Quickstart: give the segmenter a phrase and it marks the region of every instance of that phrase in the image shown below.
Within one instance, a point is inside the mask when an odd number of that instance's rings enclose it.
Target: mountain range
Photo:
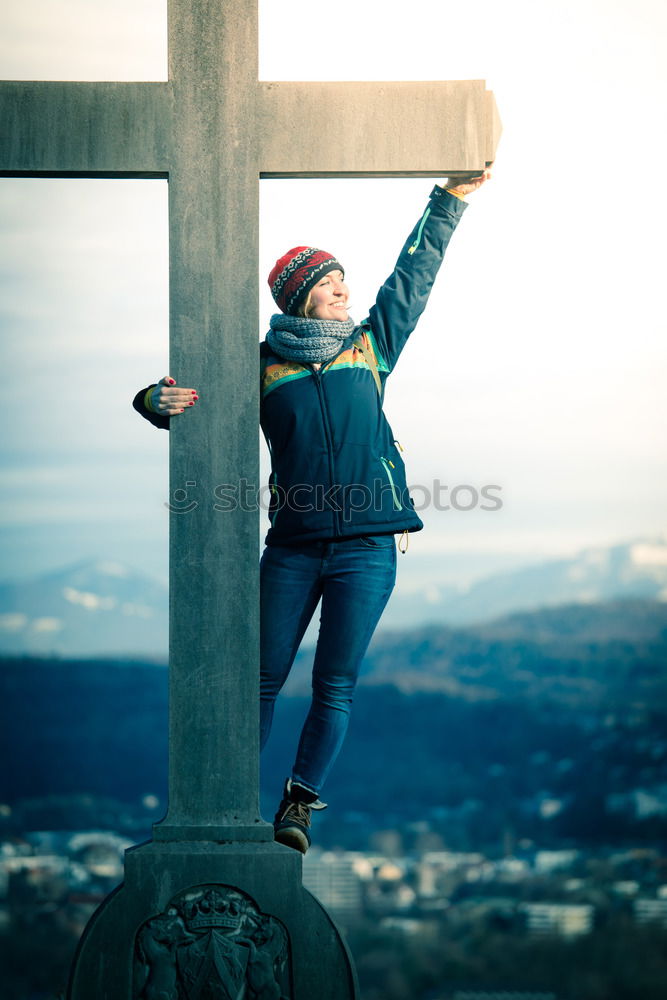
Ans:
[[[483,622],[515,612],[574,603],[592,603],[627,597],[640,597],[667,601],[667,535],[659,537],[640,538],[609,546],[593,546],[582,549],[572,557],[536,562],[523,567],[487,575],[467,585],[456,588],[449,584],[438,584],[436,573],[429,567],[428,582],[411,584],[404,595],[396,592],[390,604],[394,628],[430,623],[442,623],[454,626]]]
[[[118,562],[90,560],[30,580],[0,585],[0,652],[11,654],[54,655],[76,657],[94,655],[140,655],[146,657],[166,657],[168,646],[168,587]]]
[[[508,828],[545,846],[570,846],[574,842],[648,844],[663,841],[667,833],[667,676],[667,602],[635,598],[597,604],[577,604],[514,614],[481,626],[428,626],[375,638],[356,695],[346,744],[326,785],[330,808],[318,822],[320,843],[359,846],[377,829],[416,829],[425,823],[455,849],[481,849],[501,842]],[[0,774],[0,828],[58,829],[57,822],[71,823],[72,806],[109,810],[111,800],[137,808],[147,802],[146,823],[164,806],[167,779],[168,673],[164,663],[116,658],[57,658],[17,656],[0,658],[1,758],[8,763]],[[277,703],[273,731],[261,764],[265,815],[270,815],[289,767],[308,706],[308,651],[301,654],[290,683]],[[128,809],[114,806],[121,819]]]
[[[30,580],[0,584],[0,653],[71,656],[135,656],[165,658],[168,646],[168,586],[115,561],[91,559]],[[484,577],[467,586],[457,588],[448,583],[438,583],[433,557],[428,557],[428,567],[416,559],[398,585],[381,622],[379,633],[429,624],[456,627],[487,622],[513,613],[576,603],[587,604],[631,597],[667,601],[667,537],[634,540],[613,546],[585,548],[572,558],[552,560]],[[315,639],[316,621],[306,635],[306,643]]]

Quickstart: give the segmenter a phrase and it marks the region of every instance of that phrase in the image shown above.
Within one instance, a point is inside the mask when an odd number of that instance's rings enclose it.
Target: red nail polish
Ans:
[[[188,403],[188,406],[192,406],[194,405],[194,401],[193,403],[192,401]]]

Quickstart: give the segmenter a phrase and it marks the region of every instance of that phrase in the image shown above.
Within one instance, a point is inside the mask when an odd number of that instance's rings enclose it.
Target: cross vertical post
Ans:
[[[173,143],[169,179],[170,236],[170,369],[181,384],[198,386],[202,401],[185,422],[173,421],[170,436],[170,491],[172,498],[182,489],[193,506],[173,503],[170,518],[170,746],[168,817],[154,829],[157,839],[272,839],[271,829],[258,818],[258,538],[256,513],[241,504],[232,510],[221,510],[220,487],[238,487],[241,479],[258,486],[258,294],[257,283],[259,188],[256,131],[248,125],[255,120],[257,65],[257,12],[255,3],[178,3],[170,4],[170,77],[173,81],[173,132],[180,140]]]
[[[482,81],[406,83],[281,83],[257,81],[257,0],[169,0],[169,80],[165,83],[0,83],[0,176],[168,177],[170,250],[170,369],[180,383],[198,387],[202,403],[170,432],[170,692],[169,809],[150,842],[126,853],[125,882],[93,916],[80,946],[69,986],[69,1000],[143,1000],[155,995],[157,973],[167,977],[173,996],[246,995],[244,984],[261,973],[271,978],[272,995],[300,1000],[339,1000],[357,996],[356,978],[346,948],[326,912],[301,886],[301,855],[275,843],[258,809],[258,538],[256,512],[240,501],[233,510],[222,509],[220,489],[258,486],[258,187],[260,177],[474,176],[493,160],[501,127],[493,98]],[[316,124],[324,115],[329,126],[324,134]]]

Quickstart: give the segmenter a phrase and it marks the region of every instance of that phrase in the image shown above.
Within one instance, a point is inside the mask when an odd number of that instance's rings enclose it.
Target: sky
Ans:
[[[664,112],[667,95],[667,5],[649,0],[481,0],[467,10],[445,1],[341,0],[334,6],[260,2],[260,79],[484,79],[496,97],[504,128],[491,182],[475,195],[451,244],[428,307],[389,381],[385,408],[405,458],[417,505],[437,480],[468,505],[486,485],[503,498],[500,510],[421,510],[427,530],[413,537],[401,572],[408,587],[428,573],[444,581],[465,580],[498,568],[575,554],[580,549],[666,534],[667,483],[664,399],[667,359],[664,300],[666,196],[662,174],[667,152]],[[3,374],[5,428],[1,435],[0,580],[29,576],[85,558],[115,558],[163,579],[167,572],[167,437],[142,422],[128,405],[136,390],[167,372],[167,183],[162,181],[0,179],[0,358]],[[274,309],[265,278],[277,257],[296,244],[322,245],[342,259],[352,294],[351,315],[361,321],[423,207],[433,182],[427,179],[261,181],[260,315],[265,328]],[[0,11],[0,79],[166,79],[166,3],[149,0],[5,0]]]

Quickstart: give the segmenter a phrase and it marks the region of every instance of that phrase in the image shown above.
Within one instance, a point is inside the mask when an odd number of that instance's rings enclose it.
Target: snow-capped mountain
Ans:
[[[438,622],[455,625],[486,621],[510,613],[570,603],[596,603],[623,597],[641,597],[667,601],[667,536],[650,539],[640,539],[608,547],[593,547],[582,550],[574,558],[554,560],[488,576],[453,594],[451,584],[441,589],[431,584],[421,593],[412,593],[411,598],[413,604],[421,600],[420,622]],[[403,618],[406,610],[397,603],[398,617]]]
[[[0,585],[0,654],[55,654],[63,656],[134,655],[166,658],[168,643],[168,587],[117,562],[92,560],[25,582]],[[431,571],[423,588],[398,586],[380,626],[381,630],[409,628],[432,623],[459,625],[483,622],[515,612],[572,603],[597,603],[621,597],[641,597],[667,601],[667,537],[635,540],[625,544],[584,549],[573,558],[550,561],[484,577],[466,588],[456,589],[449,583],[439,586]],[[316,641],[318,614],[306,635],[306,642]],[[420,570],[415,562],[412,571],[413,582]]]
[[[114,561],[90,560],[25,582],[0,584],[0,651],[4,653],[58,654],[63,656],[120,655],[166,656],[168,645],[168,590],[166,586]]]

